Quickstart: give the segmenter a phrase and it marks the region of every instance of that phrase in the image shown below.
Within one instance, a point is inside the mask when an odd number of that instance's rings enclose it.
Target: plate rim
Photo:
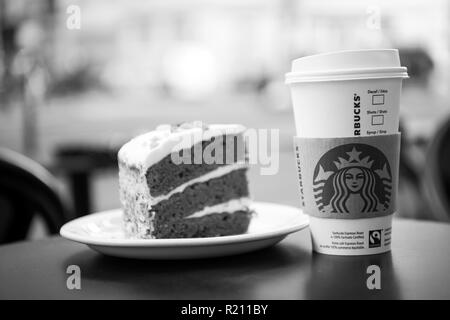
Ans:
[[[286,209],[299,211],[299,216],[298,223],[287,227],[280,227],[269,231],[258,233],[248,233],[235,235],[216,237],[190,238],[156,239],[95,239],[92,237],[87,238],[86,236],[74,234],[69,230],[72,225],[81,223],[84,220],[91,220],[95,217],[106,216],[119,213],[118,212],[122,208],[118,208],[94,213],[74,219],[64,224],[60,229],[59,233],[63,238],[90,246],[117,247],[141,247],[145,248],[160,247],[164,247],[168,248],[173,247],[209,246],[233,244],[243,242],[250,242],[262,240],[278,236],[286,236],[301,230],[309,226],[309,217],[305,214],[301,208],[283,204],[268,202],[253,201],[252,206],[273,206]]]

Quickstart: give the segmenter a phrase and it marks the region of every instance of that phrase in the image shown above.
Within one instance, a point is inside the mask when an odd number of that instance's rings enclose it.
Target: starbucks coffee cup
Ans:
[[[396,209],[400,144],[400,135],[398,131],[400,96],[403,79],[408,77],[406,68],[400,66],[398,49],[379,49],[334,52],[300,58],[293,61],[291,71],[286,76],[286,83],[290,86],[297,134],[294,140],[300,190],[300,202],[303,209],[310,217],[310,227],[314,250],[321,253],[340,255],[361,255],[382,253],[391,250],[392,216]]]

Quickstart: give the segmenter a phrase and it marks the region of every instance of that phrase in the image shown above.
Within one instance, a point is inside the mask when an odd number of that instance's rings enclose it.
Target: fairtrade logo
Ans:
[[[392,188],[392,177],[389,163],[384,154],[378,149],[370,145],[354,143],[342,145],[334,148],[325,153],[320,159],[316,166],[314,173],[314,182],[313,189],[315,200],[319,210],[324,213],[359,213],[384,212],[389,208]]]
[[[383,230],[370,230],[369,233],[369,248],[380,247],[381,245],[381,231]]]

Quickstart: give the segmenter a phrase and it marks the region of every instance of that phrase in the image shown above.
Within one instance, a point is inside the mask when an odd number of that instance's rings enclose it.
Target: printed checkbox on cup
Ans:
[[[372,115],[371,124],[374,125],[383,125],[384,123],[384,115]]]
[[[372,105],[384,105],[385,101],[385,95],[383,94],[374,94],[376,95],[372,95]]]

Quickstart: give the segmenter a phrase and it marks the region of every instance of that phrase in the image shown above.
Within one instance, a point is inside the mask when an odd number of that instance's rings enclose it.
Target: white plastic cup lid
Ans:
[[[341,51],[319,54],[300,58],[293,61],[291,72],[286,74],[286,84],[301,82],[347,80],[382,78],[408,78],[407,68],[400,65],[400,61],[399,54],[397,49],[368,49],[362,50]]]

